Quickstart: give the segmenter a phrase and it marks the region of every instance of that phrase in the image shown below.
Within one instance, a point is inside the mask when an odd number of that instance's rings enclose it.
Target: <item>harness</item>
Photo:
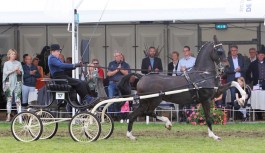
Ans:
[[[183,73],[185,77],[185,78],[189,84],[192,84],[195,89],[195,93],[193,90],[190,90],[190,93],[193,100],[195,102],[199,101],[199,97],[200,99],[199,95],[198,90],[199,92],[199,88],[197,84],[198,83],[193,82],[190,78],[187,72],[188,71],[184,71]]]
[[[190,93],[192,98],[195,102],[198,101],[199,101],[199,91],[198,82],[196,83],[191,80],[187,72],[188,71],[184,71],[183,73],[185,77],[185,78],[189,84],[191,84],[195,89],[195,93],[194,90],[190,90]],[[215,77],[217,78],[222,76],[220,75],[222,75],[224,71],[224,67],[222,63],[221,62],[216,66],[218,66],[217,75]],[[223,48],[219,48],[222,47],[222,43],[217,43],[219,44],[214,44],[213,47],[217,52],[219,54],[218,52],[223,52]],[[201,50],[204,46],[204,45],[199,49]],[[215,90],[217,90],[216,88]]]

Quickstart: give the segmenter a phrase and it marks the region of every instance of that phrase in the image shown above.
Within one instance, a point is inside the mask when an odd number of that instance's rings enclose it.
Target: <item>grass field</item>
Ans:
[[[227,153],[245,153],[243,152],[252,153],[265,153],[265,123],[244,123],[229,124],[224,126],[222,125],[217,125],[213,126],[215,134],[221,137],[223,141],[215,141],[211,138],[207,137],[207,126],[198,126],[183,124],[174,124],[172,129],[170,132],[164,128],[164,124],[156,123],[150,123],[148,126],[144,123],[135,123],[133,134],[139,138],[135,141],[128,140],[125,136],[127,124],[115,123],[115,127],[113,135],[109,139],[88,143],[79,143],[72,140],[68,133],[68,123],[60,123],[58,131],[54,138],[47,140],[40,140],[28,143],[18,142],[12,136],[9,123],[0,122],[0,152],[3,153],[56,153],[121,153],[178,153],[176,152],[185,153]]]

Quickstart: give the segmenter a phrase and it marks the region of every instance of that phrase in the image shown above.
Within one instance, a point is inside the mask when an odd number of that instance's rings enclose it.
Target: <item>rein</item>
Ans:
[[[172,91],[176,90],[180,90],[178,89],[184,87],[191,85],[193,85],[193,83],[197,84],[213,78],[216,78],[216,76],[210,76],[208,77],[207,77],[203,79],[195,81],[196,82],[189,83],[185,85],[177,86],[173,88],[171,88],[165,91],[159,91],[159,93],[161,93],[162,96],[164,92]],[[144,92],[146,93],[142,93],[138,94],[140,93],[127,95],[118,96],[115,98],[121,98],[133,96],[141,96],[143,95],[154,94],[158,92]],[[209,89],[216,89],[216,87],[209,87]],[[187,89],[194,90],[194,88],[185,88]],[[198,87],[199,90],[201,87]]]
[[[208,74],[217,70],[213,69],[211,70],[201,71],[197,70],[191,71],[187,71],[185,72],[189,74],[190,73],[201,73]],[[148,71],[148,69],[134,69],[128,68],[130,69],[120,68],[123,70],[139,71]],[[107,71],[108,67],[98,66],[81,66],[84,67],[88,67],[99,68],[106,69]],[[160,72],[165,73],[172,72],[173,74],[173,69],[172,71],[164,70],[162,71],[156,72],[158,73]],[[175,71],[174,75],[175,74],[179,73],[177,72],[182,72],[180,71]],[[153,72],[148,72],[151,73]],[[219,69],[218,70],[219,72]]]

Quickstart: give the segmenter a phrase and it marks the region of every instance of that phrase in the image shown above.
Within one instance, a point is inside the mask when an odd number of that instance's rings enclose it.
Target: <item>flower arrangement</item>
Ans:
[[[204,111],[200,103],[198,106],[197,104],[197,109],[194,107],[191,108],[191,111],[186,112],[187,114],[187,122],[192,124],[195,125],[205,125],[206,123],[205,117],[204,115]],[[213,124],[220,124],[225,125],[227,121],[227,117],[225,109],[221,108],[216,108],[214,104],[214,102],[211,102],[210,116]]]

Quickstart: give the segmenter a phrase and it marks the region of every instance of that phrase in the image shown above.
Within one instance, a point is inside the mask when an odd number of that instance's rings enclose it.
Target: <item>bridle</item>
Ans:
[[[224,64],[221,62],[221,59],[220,54],[221,56],[224,52],[224,50],[222,46],[222,43],[217,43],[219,44],[214,44],[213,47],[215,52],[217,52],[218,56],[217,72],[216,78],[217,77],[221,77],[224,72],[225,68]]]

